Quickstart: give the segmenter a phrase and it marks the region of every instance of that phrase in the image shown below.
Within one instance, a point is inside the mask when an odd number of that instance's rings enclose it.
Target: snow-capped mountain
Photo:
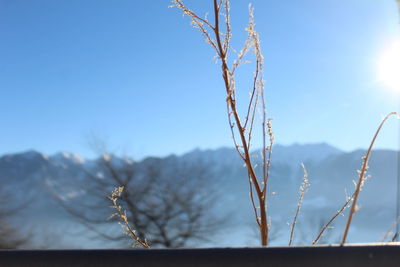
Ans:
[[[298,190],[303,178],[303,171],[299,163],[304,162],[308,172],[311,186],[306,195],[299,223],[303,234],[298,236],[298,242],[303,241],[308,242],[322,221],[332,216],[344,202],[347,195],[351,194],[354,187],[352,181],[357,179],[357,171],[361,165],[361,158],[365,151],[359,150],[347,153],[326,144],[303,145],[295,144],[290,146],[275,145],[273,152],[269,189],[270,194],[269,203],[272,227],[276,229],[274,233],[276,244],[284,244],[291,220],[297,204]],[[64,200],[78,198],[85,202],[86,192],[78,186],[76,181],[85,182],[90,173],[102,180],[101,170],[96,169],[96,160],[84,159],[78,155],[64,152],[49,156],[32,150],[26,152],[3,155],[0,159],[0,179],[4,194],[14,203],[28,203],[27,208],[18,213],[14,219],[15,223],[32,230],[37,239],[36,244],[41,242],[40,232],[51,230],[51,235],[61,236],[65,247],[102,247],[100,243],[91,243],[89,236],[80,235],[78,239],[71,234],[65,235],[66,228],[77,228],[78,222],[61,207],[58,199]],[[249,186],[244,165],[234,149],[221,148],[214,150],[194,150],[181,156],[172,155],[164,158],[149,157],[135,163],[136,171],[140,173],[147,164],[155,164],[160,167],[165,177],[172,177],[178,175],[175,166],[181,166],[179,172],[189,175],[194,166],[200,164],[207,167],[209,183],[216,183],[219,191],[218,203],[232,214],[232,234],[232,239],[218,240],[214,245],[225,245],[242,246],[254,241],[251,227],[254,221],[248,190]],[[369,172],[371,179],[367,181],[360,199],[360,211],[355,217],[353,231],[350,240],[355,242],[376,241],[395,219],[396,186],[397,180],[397,152],[388,150],[375,150],[372,155]],[[107,155],[114,164],[121,164],[128,159]],[[260,152],[256,150],[254,162],[260,164]],[[343,219],[336,224],[337,229],[336,234],[340,232]],[[53,243],[54,248],[62,245]]]

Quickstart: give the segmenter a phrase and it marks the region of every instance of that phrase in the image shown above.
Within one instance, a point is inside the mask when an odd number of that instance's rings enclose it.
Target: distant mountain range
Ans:
[[[366,151],[343,152],[327,144],[322,143],[301,145],[297,144],[289,146],[276,145],[273,151],[270,181],[269,213],[273,230],[272,244],[283,245],[287,242],[289,228],[298,200],[298,190],[303,178],[303,171],[299,163],[304,163],[307,169],[311,186],[306,194],[296,236],[296,243],[310,243],[322,223],[334,214],[343,203],[354,188],[353,181],[357,179],[357,171],[361,165],[361,158]],[[92,240],[89,235],[83,235],[76,229],[83,229],[78,222],[61,208],[53,196],[55,192],[66,198],[80,197],[84,201],[85,195],[67,181],[77,179],[83,181],[87,179],[85,169],[95,172],[96,160],[87,160],[78,155],[64,152],[49,156],[32,150],[24,152],[4,155],[0,157],[0,179],[3,190],[14,204],[29,202],[29,205],[15,216],[14,222],[30,233],[33,238],[32,247],[106,247],[106,244]],[[219,201],[224,209],[229,208],[232,215],[230,233],[215,237],[215,243],[198,244],[202,246],[216,245],[227,246],[236,246],[257,245],[254,227],[254,220],[248,192],[249,185],[243,164],[233,148],[221,148],[214,150],[194,150],[181,156],[170,156],[162,158],[149,157],[137,162],[138,170],[150,161],[158,162],[167,175],[175,175],[168,169],[177,164],[182,165],[200,163],[205,164],[211,174],[210,181],[219,182],[221,191]],[[368,173],[372,177],[366,183],[360,198],[360,211],[356,214],[349,238],[351,242],[370,242],[379,241],[379,237],[383,235],[395,219],[398,155],[397,151],[387,150],[373,150]],[[331,241],[337,240],[342,231],[344,219],[339,218],[332,232]],[[260,162],[259,152],[255,152],[254,163]],[[115,163],[124,159],[112,155]]]

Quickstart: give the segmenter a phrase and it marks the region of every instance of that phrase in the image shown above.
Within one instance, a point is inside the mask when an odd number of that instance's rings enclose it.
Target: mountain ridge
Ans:
[[[24,157],[26,158],[38,156],[45,159],[52,158],[60,158],[58,159],[67,158],[71,158],[77,161],[92,161],[97,159],[95,158],[86,158],[78,154],[72,152],[66,151],[61,151],[51,154],[43,153],[35,149],[28,149],[23,151],[17,152],[7,153],[0,155],[0,158],[7,157]],[[277,144],[273,146],[273,152],[281,150],[290,151],[296,150],[297,153],[306,150],[317,150],[313,152],[316,153],[322,150],[325,156],[330,154],[334,154],[344,152],[339,149],[324,142],[318,143],[310,143],[304,144],[294,143],[290,145],[285,145]],[[180,155],[177,155],[173,153],[165,156],[148,156],[144,157],[141,161],[147,158],[157,158],[180,157],[185,157],[199,153],[214,153],[222,155],[226,153],[236,152],[234,148],[224,146],[219,148],[209,149],[210,148],[205,149],[195,148],[191,150]],[[262,149],[255,149],[252,154],[259,154]],[[115,156],[113,153],[110,154]]]
[[[345,188],[349,194],[354,187],[352,181],[357,178],[357,171],[361,165],[361,158],[365,151],[361,150],[346,152],[324,143],[304,145],[295,144],[288,146],[276,145],[273,151],[269,189],[269,200],[272,225],[279,225],[281,236],[289,230],[283,226],[290,222],[298,197],[298,190],[304,175],[299,163],[304,162],[308,171],[311,186],[306,195],[299,225],[306,225],[310,216],[314,220],[327,218],[335,213],[345,199]],[[29,150],[24,152],[7,154],[0,157],[0,182],[17,202],[32,198],[29,208],[23,211],[16,222],[29,221],[38,229],[55,227],[59,225],[72,225],[72,229],[77,228],[77,224],[59,205],[53,194],[57,194],[62,198],[79,198],[84,202],[86,197],[84,191],[76,187],[75,181],[85,181],[88,172],[99,175],[100,170],[96,169],[96,164],[99,159],[85,159],[73,153],[61,152],[50,156],[34,150]],[[222,147],[218,149],[195,149],[179,156],[175,155],[164,157],[147,157],[141,160],[132,162],[140,173],[147,164],[158,164],[167,178],[176,175],[177,165],[181,174],[190,177],[192,168],[200,164],[207,166],[210,183],[215,182],[222,191],[219,202],[233,211],[232,222],[237,225],[252,225],[254,218],[248,194],[248,183],[246,171],[240,158],[233,148]],[[360,198],[361,212],[355,216],[354,229],[368,229],[368,235],[377,235],[379,229],[387,229],[395,212],[395,188],[393,184],[397,176],[397,151],[376,149],[372,154],[369,173],[372,177],[368,180]],[[249,231],[239,227],[232,240],[216,243],[220,245],[242,246],[248,242]],[[365,231],[357,230],[354,238],[349,241],[372,241]],[[98,243],[91,242],[83,237],[79,244],[85,247],[103,247]],[[109,155],[109,159],[123,164],[128,158]],[[379,215],[381,219],[369,219],[364,216],[372,212]],[[69,246],[77,246],[74,240],[69,239]],[[285,244],[278,237],[275,244]],[[259,163],[260,156],[254,158],[254,163]]]

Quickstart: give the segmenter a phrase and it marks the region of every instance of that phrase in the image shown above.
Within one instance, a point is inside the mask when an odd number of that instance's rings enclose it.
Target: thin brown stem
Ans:
[[[308,178],[308,174],[306,169],[303,163],[301,163],[301,167],[303,168],[303,181],[299,191],[299,199],[295,214],[292,225],[291,226],[291,230],[290,234],[289,243],[288,245],[291,246],[294,236],[295,227],[297,223],[298,216],[300,212],[306,191],[309,186]]]
[[[227,62],[226,53],[224,53],[223,47],[221,42],[219,26],[219,11],[218,7],[217,0],[214,0],[214,4],[215,30],[214,29],[218,49],[218,53],[221,59],[222,64],[222,68],[223,78],[227,94],[227,100],[231,108],[232,112],[240,137],[242,143],[246,167],[248,168],[249,174],[252,181],[257,194],[260,207],[261,227],[260,225],[261,242],[262,246],[267,246],[268,231],[268,227],[266,215],[265,198],[266,197],[263,193],[261,189],[253,168],[247,142],[246,143],[245,132],[240,120],[237,110],[235,100],[232,94],[233,92],[229,82],[229,68]]]
[[[259,227],[261,227],[261,226],[258,213],[256,205],[254,199],[253,190],[252,181],[249,175],[249,189],[251,201],[255,216],[256,216],[256,221]]]
[[[231,134],[234,144],[236,150],[242,159],[244,161],[245,161],[245,157],[244,157],[242,152],[240,151],[240,147],[237,142],[235,133],[234,128],[235,127],[233,122],[232,121],[231,117],[231,113],[228,101],[227,103],[227,107],[228,117],[229,127],[230,125]]]
[[[224,44],[224,53],[227,54],[229,49],[229,46],[231,38],[231,32],[230,13],[230,6],[229,1],[225,1],[224,4],[224,8],[226,13],[225,16],[225,24],[226,30]],[[222,0],[221,1],[219,5],[220,6],[222,5]],[[220,9],[220,7],[218,8]]]
[[[398,217],[391,225],[389,228],[385,233],[381,239],[380,242],[387,242],[385,241],[392,233],[393,235],[391,239],[392,243],[396,238],[397,233],[393,233],[392,230],[395,229],[400,222],[400,217]]]
[[[226,100],[229,125],[231,129],[232,137],[237,151],[244,162],[248,172],[248,176],[250,184],[250,194],[252,203],[255,213],[256,219],[260,229],[261,244],[266,247],[268,240],[268,231],[269,227],[267,222],[266,191],[265,179],[262,180],[264,184],[263,188],[260,187],[260,182],[257,178],[251,158],[250,152],[252,131],[257,102],[260,95],[258,91],[263,89],[262,81],[259,74],[262,70],[262,58],[260,50],[258,36],[254,30],[254,25],[252,12],[250,15],[250,21],[248,29],[248,37],[246,40],[245,46],[240,52],[238,56],[238,61],[234,62],[231,70],[228,65],[228,52],[230,48],[231,30],[229,0],[213,0],[214,18],[214,25],[211,25],[207,20],[203,21],[193,12],[186,8],[181,0],[173,0],[174,5],[183,10],[183,12],[191,17],[192,23],[202,32],[206,39],[216,51],[218,57],[221,61],[221,66],[222,76],[226,92]],[[235,80],[234,73],[236,69],[243,61],[243,58],[250,50],[253,46],[257,60],[256,65],[256,73],[252,90],[252,94],[244,124],[242,122],[239,115],[236,100]],[[220,28],[220,23],[221,9],[225,9],[225,35]],[[255,203],[255,197],[261,209],[258,213]],[[213,33],[214,37],[213,39],[207,31],[209,28]],[[250,128],[247,129],[249,121],[251,123]]]
[[[118,204],[118,200],[122,193],[124,189],[125,188],[121,186],[121,187],[116,188],[109,197],[113,204],[114,205],[110,208],[114,208],[116,212],[111,215],[110,218],[116,217],[120,219],[119,223],[123,228],[126,232],[126,234],[136,241],[135,245],[139,245],[143,247],[144,248],[150,248],[146,240],[142,241],[136,233],[136,232],[130,225],[127,217],[126,212],[123,211],[121,206]]]
[[[251,146],[252,134],[252,133],[254,122],[257,107],[257,103],[252,104],[251,102],[249,105],[253,105],[253,108],[251,116],[250,124],[248,132],[248,141],[249,147]],[[258,97],[258,91],[256,91],[256,100]],[[247,129],[245,125],[244,127],[245,131]],[[246,122],[244,123],[247,123],[247,118],[246,116]]]
[[[176,4],[171,6],[175,6],[179,8],[186,14],[190,17],[194,18],[202,22],[212,29],[214,29],[214,28],[207,20],[200,17],[195,13],[191,10],[186,7],[181,0],[174,0],[173,3]]]
[[[355,192],[348,218],[343,236],[341,243],[343,246],[346,241],[348,233],[352,220],[354,214],[356,210],[356,207],[359,194],[361,190],[362,185],[365,179],[364,174],[365,176],[365,173],[368,168],[368,163],[372,152],[372,148],[379,133],[384,124],[389,117],[393,115],[397,115],[397,113],[393,112],[391,112],[383,119],[374,135],[366,154],[363,159],[362,169],[361,170],[359,174],[359,178],[357,183]]]
[[[313,240],[312,245],[314,245],[318,243],[320,239],[323,235],[324,233],[336,219],[340,214],[343,214],[343,212],[349,205],[349,204],[353,198],[354,197],[354,193],[353,192],[353,196],[348,198],[344,205],[340,208],[330,220],[324,225],[314,241]]]

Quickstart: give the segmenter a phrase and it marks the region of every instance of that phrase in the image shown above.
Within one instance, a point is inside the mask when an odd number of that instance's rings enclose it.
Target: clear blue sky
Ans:
[[[130,0],[0,0],[0,154],[35,149],[50,154],[60,151],[69,151],[92,157],[92,153],[87,145],[87,136],[93,133],[107,140],[111,148],[136,157],[182,153],[195,148],[213,148],[232,145],[226,117],[224,87],[219,73],[220,67],[213,60],[214,53],[177,9],[168,8],[169,0],[134,1]],[[400,95],[387,90],[377,78],[377,60],[384,49],[394,40],[399,38],[400,28],[395,0],[251,0],[255,10],[256,27],[260,34],[265,58],[265,76],[269,115],[273,117],[277,144],[326,142],[344,150],[351,150],[367,146],[382,116],[390,111],[398,111]],[[233,46],[238,49],[245,36],[248,0],[232,0]],[[392,119],[384,129],[376,147],[398,148],[398,122]],[[212,10],[212,0],[186,0],[187,5],[202,14]],[[247,94],[246,78],[252,75],[251,69],[245,65],[238,80],[243,95]]]

